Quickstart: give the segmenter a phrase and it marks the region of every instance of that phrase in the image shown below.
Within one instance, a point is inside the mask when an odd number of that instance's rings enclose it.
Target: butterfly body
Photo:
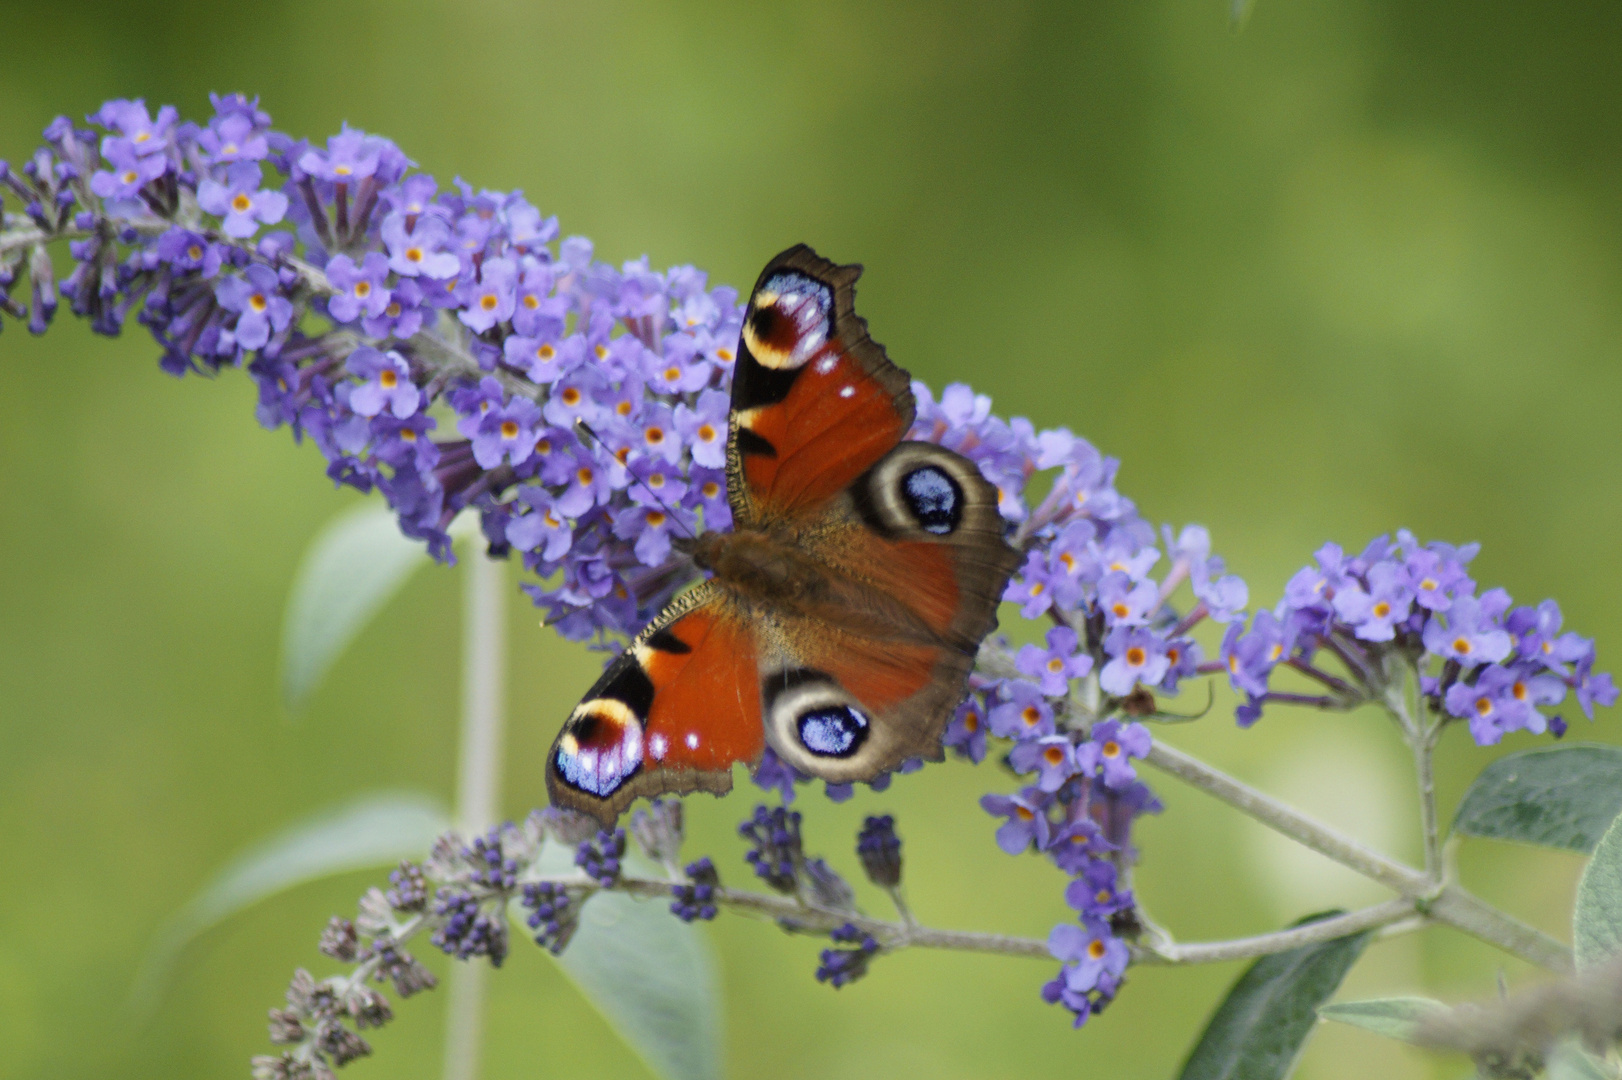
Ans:
[[[960,700],[980,641],[995,625],[995,607],[1018,558],[1005,542],[995,489],[968,459],[930,443],[902,441],[915,415],[909,379],[870,338],[851,304],[858,267],[837,267],[802,245],[775,258],[762,273],[746,312],[733,384],[727,459],[732,532],[710,532],[680,545],[710,578],[677,597],[608,669],[565,723],[548,760],[551,801],[612,821],[637,795],[730,789],[733,763],[757,764],[766,745],[798,770],[838,783],[872,779],[911,757],[940,758],[940,734]]]

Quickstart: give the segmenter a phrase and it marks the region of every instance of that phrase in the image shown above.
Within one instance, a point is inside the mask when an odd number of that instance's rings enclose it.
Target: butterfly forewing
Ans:
[[[746,310],[732,389],[732,418],[728,452],[729,498],[739,525],[809,513],[832,499],[903,439],[914,418],[914,402],[907,373],[890,362],[854,310],[854,284],[861,271],[859,266],[837,266],[803,245],[780,254],[762,271]]]

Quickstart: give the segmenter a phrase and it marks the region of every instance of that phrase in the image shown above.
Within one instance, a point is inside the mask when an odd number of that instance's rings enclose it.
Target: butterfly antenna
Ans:
[[[654,489],[643,479],[631,472],[633,479],[644,488],[675,525],[691,540],[697,538],[685,525],[681,519]],[[613,457],[613,451],[586,421],[577,417],[574,425],[578,431],[587,436]]]

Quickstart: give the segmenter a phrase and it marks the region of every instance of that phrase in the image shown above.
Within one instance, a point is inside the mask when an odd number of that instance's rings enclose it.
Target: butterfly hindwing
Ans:
[[[882,347],[868,336],[866,322],[854,313],[854,284],[861,272],[860,266],[838,266],[802,244],[775,257],[761,273],[745,312],[732,389],[728,458],[728,494],[736,523],[749,524],[773,517],[803,515],[833,498],[899,442],[913,423],[915,407],[908,374],[888,360]]]
[[[940,759],[942,731],[963,697],[980,641],[996,626],[995,609],[1019,556],[1005,543],[996,490],[965,457],[932,444],[905,442],[896,446],[836,499],[808,532],[815,552],[842,579],[856,583],[831,610],[808,610],[804,617],[780,619],[777,634],[762,637],[763,716],[767,738],[778,754],[801,771],[835,782],[868,780],[912,757]]]
[[[549,754],[546,779],[552,804],[590,813],[609,826],[636,797],[703,790],[719,794],[731,789],[731,769],[734,762],[758,763],[764,744],[753,633],[716,585],[706,582],[677,598],[611,665],[566,721]]]

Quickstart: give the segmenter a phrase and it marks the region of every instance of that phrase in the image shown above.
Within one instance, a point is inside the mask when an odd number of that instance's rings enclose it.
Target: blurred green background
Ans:
[[[323,140],[344,121],[395,138],[428,172],[523,190],[608,259],[699,264],[717,281],[746,285],[769,255],[798,240],[867,267],[860,307],[895,359],[935,386],[963,379],[1041,425],[1068,424],[1123,460],[1120,485],[1153,521],[1204,521],[1261,606],[1326,538],[1352,546],[1393,527],[1484,546],[1476,576],[1529,601],[1559,597],[1572,627],[1599,637],[1602,667],[1622,657],[1618,408],[1622,343],[1622,7],[1604,2],[1262,0],[1242,35],[1229,30],[1225,0],[1118,3],[423,3],[0,2],[0,156],[22,159],[52,116],[128,95],[205,116],[208,90],[258,93],[282,130]],[[424,572],[366,633],[300,719],[278,705],[275,648],[290,577],[308,540],[354,497],[331,490],[313,450],[256,427],[246,378],[170,380],[137,327],[121,340],[96,339],[65,313],[41,341],[9,324],[0,349],[0,790],[0,1077],[242,1076],[294,966],[324,967],[315,938],[377,875],[307,885],[254,908],[192,945],[150,1025],[131,1025],[121,1003],[156,928],[234,852],[292,819],[359,791],[411,787],[453,795],[459,573]],[[1078,1034],[1036,996],[1049,964],[918,952],[884,960],[869,979],[837,994],[811,981],[817,944],[735,916],[710,928],[723,960],[731,1076],[1169,1076],[1238,967],[1137,972],[1113,1009]],[[898,814],[913,907],[933,925],[1041,934],[1064,913],[1058,875],[1036,860],[1002,857],[974,799],[1007,779],[954,762],[838,807],[810,800],[807,840],[853,874],[852,833],[863,812]],[[1264,931],[1320,907],[1381,897],[1198,794],[1158,780],[1168,811],[1144,826],[1139,896],[1185,940]],[[1166,737],[1402,856],[1417,856],[1406,756],[1383,719],[1277,711],[1243,734],[1224,694],[1209,717]],[[488,1077],[646,1076],[539,950],[522,947],[492,982]],[[506,811],[516,816],[543,800],[541,753],[598,662],[543,632],[515,599]],[[1525,967],[1448,930],[1373,946],[1343,993],[1478,996]],[[1564,938],[1578,858],[1472,841],[1460,854],[1465,884]],[[1349,1030],[1320,1031],[1300,1077],[1454,1077],[1465,1069]],[[409,1000],[353,1078],[437,1076],[442,999]],[[693,845],[741,881],[740,796],[692,801]],[[1492,756],[1454,734],[1441,762],[1444,810]],[[1616,717],[1605,715],[1575,735],[1619,742]]]

